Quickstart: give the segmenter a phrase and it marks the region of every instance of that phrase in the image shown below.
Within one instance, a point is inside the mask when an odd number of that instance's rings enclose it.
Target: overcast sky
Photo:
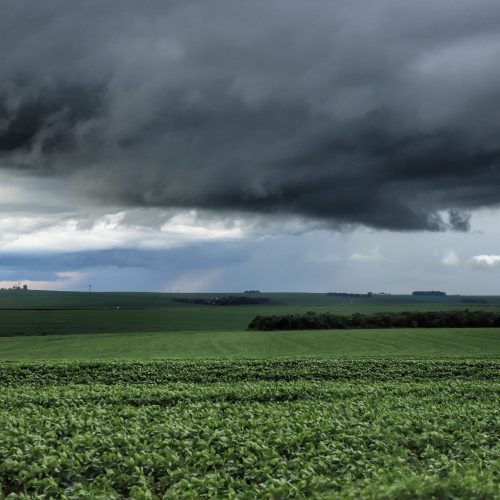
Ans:
[[[379,0],[255,0],[248,2],[229,0],[136,0],[68,2],[64,0],[0,0],[0,286],[20,281],[34,288],[84,290],[91,282],[95,290],[236,291],[245,289],[408,293],[415,289],[438,289],[453,293],[500,294],[500,16],[499,0]]]

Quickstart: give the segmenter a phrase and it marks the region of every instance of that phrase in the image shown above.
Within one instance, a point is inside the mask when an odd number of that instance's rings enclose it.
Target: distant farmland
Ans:
[[[136,292],[76,292],[42,291],[33,290],[25,291],[0,290],[0,309],[28,309],[32,308],[49,309],[82,309],[111,307],[132,308],[179,307],[183,305],[172,299],[212,299],[225,296],[236,296],[264,298],[269,298],[271,304],[278,305],[318,306],[341,305],[349,306],[366,305],[378,306],[401,305],[414,306],[443,305],[459,305],[465,307],[472,305],[479,305],[485,307],[495,305],[500,306],[500,296],[469,296],[455,295],[441,296],[381,295],[374,294],[370,297],[362,296],[358,298],[331,295],[327,293],[286,293],[264,292],[255,294],[235,293],[158,293]]]
[[[0,336],[71,334],[88,333],[161,332],[186,331],[227,331],[244,330],[256,315],[304,314],[310,311],[349,315],[357,312],[368,314],[379,312],[426,311],[452,310],[462,308],[500,312],[500,297],[487,297],[488,304],[466,304],[463,297],[431,297],[429,302],[422,302],[421,297],[403,296],[374,296],[370,298],[353,299],[329,296],[325,294],[287,293],[263,293],[258,295],[270,299],[271,305],[223,306],[189,304],[174,302],[172,298],[213,298],[229,294],[185,294],[46,292],[31,291],[27,292],[0,292]]]

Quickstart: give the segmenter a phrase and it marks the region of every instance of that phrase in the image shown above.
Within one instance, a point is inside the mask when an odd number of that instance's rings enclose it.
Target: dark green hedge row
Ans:
[[[487,311],[470,311],[466,309],[453,311],[381,313],[367,315],[358,313],[348,316],[329,313],[318,314],[311,312],[302,315],[298,314],[263,316],[256,316],[248,326],[248,330],[301,330],[324,329],[369,329],[392,328],[450,328],[473,327],[500,327],[500,314]]]

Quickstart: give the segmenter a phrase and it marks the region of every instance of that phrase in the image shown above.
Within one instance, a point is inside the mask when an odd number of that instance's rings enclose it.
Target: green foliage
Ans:
[[[316,380],[366,380],[379,381],[398,380],[413,381],[451,379],[493,380],[500,377],[498,359],[451,359],[447,360],[421,359],[320,359],[295,357],[297,358],[259,359],[244,359],[236,360],[224,359],[182,360],[126,361],[64,361],[4,362],[0,363],[0,386],[25,385],[41,386],[67,384],[163,384],[172,382],[193,383]]]
[[[271,359],[267,360],[209,360],[203,361],[2,363],[0,373],[0,491],[8,498],[130,498],[228,497],[237,498],[337,497],[346,498],[498,498],[499,422],[499,365],[497,360],[371,360]]]
[[[248,325],[248,330],[302,330],[325,329],[369,329],[392,328],[476,328],[481,327],[496,328],[500,327],[500,312],[462,309],[450,311],[405,311],[394,313],[377,313],[369,315],[356,313],[349,316],[326,312],[318,315],[312,315],[310,311],[303,314],[296,314],[257,316]]]

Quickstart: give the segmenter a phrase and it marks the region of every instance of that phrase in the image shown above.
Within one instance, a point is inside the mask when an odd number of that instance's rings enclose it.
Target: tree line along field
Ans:
[[[402,328],[500,328],[500,314],[492,311],[473,311],[466,309],[464,310],[442,311],[409,311],[386,313],[363,314],[357,313],[350,315],[323,313],[318,314],[312,311],[305,314],[295,314],[256,316],[248,326],[248,330],[270,331],[275,330],[306,330],[329,329],[379,329]]]
[[[499,374],[496,360],[326,360],[302,359],[118,362],[13,362],[0,364],[1,403],[0,410],[0,479],[3,496],[13,498],[43,496],[47,498],[184,498],[188,497],[263,498],[498,498],[499,421]]]

